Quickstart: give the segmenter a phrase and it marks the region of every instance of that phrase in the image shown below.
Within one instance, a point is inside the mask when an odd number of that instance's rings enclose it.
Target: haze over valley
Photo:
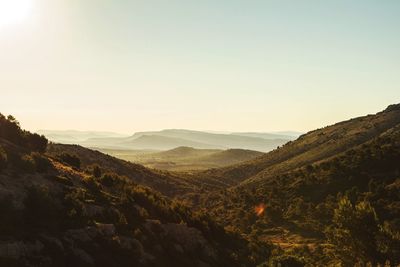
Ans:
[[[201,170],[230,165],[255,158],[284,144],[297,138],[301,133],[291,131],[275,133],[255,133],[251,132],[235,133],[223,133],[196,131],[177,129],[168,129],[168,130],[145,132],[138,132],[130,136],[119,134],[118,133],[75,131],[62,131],[40,130],[36,133],[42,134],[47,137],[50,141],[57,143],[72,144],[78,144],[90,148],[95,149],[107,154],[152,168],[175,171],[184,171]]]
[[[400,267],[400,0],[276,1],[215,1],[155,0],[151,1],[95,0],[76,1],[32,0],[0,0],[0,267],[384,267]]]

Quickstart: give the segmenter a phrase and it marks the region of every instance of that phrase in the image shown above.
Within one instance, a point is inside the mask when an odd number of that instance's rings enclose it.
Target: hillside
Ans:
[[[16,120],[0,117],[0,209],[2,216],[0,224],[0,266],[9,266],[156,266],[255,266],[259,260],[268,256],[268,252],[250,250],[250,243],[236,234],[227,232],[204,213],[193,212],[182,204],[168,198],[148,187],[139,184],[133,181],[136,176],[140,177],[139,181],[154,180],[154,174],[142,167],[122,163],[98,152],[84,149],[74,146],[51,146],[47,155],[43,153],[48,141],[43,137],[21,130]],[[113,172],[114,168],[122,172],[126,171],[132,176],[124,176]],[[102,165],[89,167],[93,160]],[[79,158],[79,153],[87,156]]]
[[[0,225],[0,265],[9,266],[66,266],[70,264],[80,266],[351,266],[397,266],[400,262],[400,126],[400,105],[391,105],[382,112],[345,121],[310,132],[268,153],[237,149],[219,150],[182,147],[160,152],[152,152],[152,156],[168,160],[190,159],[197,163],[220,164],[232,164],[232,160],[250,160],[237,164],[201,171],[181,173],[155,170],[76,145],[47,144],[47,138],[21,130],[15,118],[0,116],[0,211],[5,215]]]
[[[394,105],[389,107],[385,110],[374,115],[370,115],[345,121],[320,129],[315,130],[301,136],[294,141],[289,142],[281,147],[253,160],[236,165],[218,169],[209,170],[199,175],[200,177],[205,178],[211,182],[214,180],[222,181],[229,185],[234,185],[246,180],[246,184],[253,180],[255,184],[281,173],[284,173],[331,157],[370,141],[399,124],[400,120],[400,110],[399,105]]]
[[[388,261],[395,266],[399,265],[400,225],[400,196],[399,192],[400,168],[400,105],[392,105],[382,112],[346,121],[307,133],[296,140],[259,158],[242,164],[195,174],[193,179],[208,185],[209,194],[186,196],[198,206],[206,208],[220,222],[231,228],[238,229],[250,236],[256,235],[281,247],[286,256],[310,266],[330,266],[334,265],[353,266],[358,262],[362,266],[369,262],[374,265]]]
[[[52,157],[56,157],[65,153],[77,156],[81,162],[81,167],[85,168],[89,168],[96,164],[106,169],[121,175],[129,177],[133,181],[140,184],[148,186],[168,196],[173,196],[194,190],[193,185],[186,182],[179,177],[172,174],[146,168],[144,166],[112,157],[95,150],[93,150],[76,145],[49,144],[46,153]]]
[[[246,132],[233,132],[235,133],[231,133],[231,135],[244,136],[250,137],[254,137],[266,139],[286,139],[293,140],[299,137],[302,133],[296,132],[278,132],[274,133]]]
[[[221,151],[200,157],[199,156],[198,161],[211,163],[217,166],[222,166],[233,165],[242,162],[254,159],[263,155],[264,155],[264,153],[256,151],[251,150],[237,149],[229,149],[227,150]]]
[[[133,162],[138,163],[150,168],[163,170],[176,171],[195,171],[221,167],[253,159],[264,154],[257,151],[238,149],[221,150],[215,149],[198,149],[190,147],[178,147],[170,150],[157,152],[139,150],[126,150],[98,149],[103,152],[122,159]]]

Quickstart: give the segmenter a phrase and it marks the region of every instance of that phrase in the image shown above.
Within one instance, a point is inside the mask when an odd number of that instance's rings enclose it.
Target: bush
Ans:
[[[63,162],[69,165],[78,169],[80,168],[81,164],[80,158],[75,155],[72,155],[68,153],[63,153],[57,157]]]
[[[40,152],[44,153],[46,149],[48,144],[48,140],[42,135],[39,135],[35,133],[32,134],[30,133],[27,134],[27,139],[29,148],[33,151]]]
[[[276,256],[271,259],[271,263],[270,266],[274,266],[291,267],[301,267],[305,266],[305,265],[302,260],[295,256],[289,255],[282,255],[280,256]]]
[[[101,177],[100,182],[101,184],[108,187],[112,187],[116,182],[120,180],[119,176],[117,174],[113,173],[106,173]]]
[[[102,173],[101,169],[100,169],[99,165],[95,164],[97,165],[94,165],[93,170],[93,175],[97,178],[101,177]]]
[[[31,150],[31,151],[44,152],[46,149],[48,141],[45,137],[34,133],[33,134],[28,131],[22,130],[18,121],[14,117],[10,115],[6,117],[0,113],[0,137],[5,139],[17,145],[22,146]]]
[[[34,159],[29,155],[23,155],[23,156],[17,159],[15,163],[15,166],[22,171],[32,173],[36,171],[36,167]]]
[[[52,166],[52,165],[49,159],[41,154],[37,152],[33,152],[31,155],[35,163],[36,171],[39,172],[45,172],[51,168]]]
[[[88,166],[85,171],[86,173],[91,174],[96,178],[100,178],[102,175],[102,171],[99,165],[97,164],[93,164],[89,166]]]

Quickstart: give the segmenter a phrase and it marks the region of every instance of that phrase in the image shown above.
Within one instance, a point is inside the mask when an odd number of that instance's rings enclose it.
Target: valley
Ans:
[[[382,112],[352,119],[309,132],[266,153],[242,149],[230,149],[179,147],[163,151],[133,150],[109,148],[90,149],[79,145],[51,143],[44,137],[21,129],[13,117],[0,117],[0,210],[5,216],[0,226],[0,263],[9,267],[35,263],[64,266],[67,261],[77,266],[129,266],[133,263],[139,266],[165,266],[169,263],[179,266],[279,266],[326,266],[385,263],[398,264],[400,203],[400,105],[391,105]],[[117,262],[110,252],[119,256]]]
[[[140,164],[150,168],[171,171],[195,171],[221,167],[235,164],[256,158],[264,154],[264,153],[256,151],[241,149],[230,149],[226,150],[214,149],[197,149],[190,147],[178,147],[173,149],[164,151],[159,151],[155,152],[150,150],[122,150],[104,149],[98,148],[99,151],[121,159]]]

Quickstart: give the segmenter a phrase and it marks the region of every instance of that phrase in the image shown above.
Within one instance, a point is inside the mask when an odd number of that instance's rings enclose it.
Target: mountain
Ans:
[[[143,135],[133,139],[131,137],[123,144],[128,147],[132,147],[138,149],[150,149],[167,150],[175,148],[180,146],[184,146],[200,148],[208,149],[215,148],[222,148],[222,146],[204,143],[199,141],[190,140],[177,137],[173,137],[158,135]]]
[[[84,141],[88,139],[97,138],[112,138],[117,137],[119,138],[127,136],[122,134],[111,132],[89,131],[66,130],[38,130],[37,133],[44,136],[53,142],[59,143],[70,144],[77,144]]]
[[[247,149],[259,151],[269,151],[289,141],[294,139],[294,137],[284,136],[278,136],[281,138],[275,138],[271,139],[252,136],[245,136],[230,134],[212,133],[196,131],[171,129],[154,132],[139,132],[129,137],[119,138],[91,138],[79,144],[89,147],[138,150],[142,149],[167,150],[182,146],[185,146],[202,149],[225,149],[234,148]]]
[[[372,115],[356,118],[338,123],[324,128],[315,130],[301,136],[294,141],[290,141],[281,147],[270,152],[254,160],[233,166],[208,171],[203,175],[212,178],[221,179],[233,185],[245,180],[246,182],[266,179],[280,173],[288,172],[297,168],[301,167],[332,157],[371,140],[398,124],[400,120],[399,112],[396,105],[388,107],[385,111]]]
[[[138,132],[131,136],[127,136],[110,132],[63,131],[58,131],[42,130],[37,133],[44,135],[51,141],[56,143],[73,144],[77,144],[89,147],[104,149],[143,150],[168,150],[182,146],[192,147],[200,149],[228,149],[233,148],[246,149],[260,151],[269,151],[287,142],[296,138],[297,136],[281,134],[259,133],[216,133],[186,130],[180,129],[167,129],[167,130],[147,132]]]
[[[47,144],[47,138],[22,130],[13,117],[0,116],[0,210],[2,217],[0,224],[0,266],[247,266],[398,266],[400,262],[400,104],[390,106],[382,112],[352,119],[309,132],[267,153],[232,149],[224,150],[201,150],[188,147],[179,147],[173,150],[151,153],[173,161],[185,157],[198,163],[227,164],[232,157],[244,160],[249,155],[255,157],[243,162],[223,167],[191,172],[171,172],[151,169],[76,145]],[[172,129],[167,138],[188,140],[176,134],[189,134]],[[148,136],[139,134],[135,137],[122,138],[125,142]]]
[[[222,148],[222,146],[208,144],[186,139],[174,137],[165,136],[153,134],[147,135],[134,135],[133,137],[113,138],[90,138],[79,143],[87,147],[123,149],[146,150],[167,150],[175,148],[181,146],[190,146],[198,148]]]
[[[190,147],[178,147],[173,149],[165,151],[155,152],[139,150],[125,150],[103,149],[98,149],[101,151],[119,158],[133,162],[142,164],[147,167],[164,170],[177,171],[188,171],[201,170],[225,166],[256,158],[257,157],[263,155],[263,153],[257,151],[238,149],[219,150],[217,149],[198,149]]]
[[[159,184],[153,180],[163,179],[173,187],[173,179],[167,173],[160,175],[140,166],[125,162],[78,146],[66,145],[51,145],[45,154],[47,140],[42,136],[23,131],[12,117],[8,119],[0,114],[0,210],[2,218],[0,222],[0,266],[98,266],[102,267],[135,266],[255,266],[260,259],[265,258],[269,250],[256,251],[252,249],[249,241],[232,232],[228,232],[205,213],[192,211],[179,201],[173,200],[145,185],[150,183],[156,188]]]
[[[302,133],[292,132],[278,132],[274,133],[246,132],[234,132],[236,133],[231,133],[231,135],[241,136],[254,137],[266,139],[277,139],[294,140],[299,137]]]
[[[175,138],[179,138],[208,144],[213,145],[217,148],[235,148],[250,149],[260,151],[268,151],[293,139],[288,137],[274,138],[263,138],[251,136],[244,136],[232,134],[211,133],[207,132],[185,130],[181,129],[168,129],[157,132],[142,132],[136,133],[130,138],[137,138],[144,135],[156,135]]]
[[[194,207],[201,207],[206,209],[221,223],[228,227],[232,227],[249,236],[255,235],[280,247],[283,254],[279,258],[290,259],[295,266],[349,266],[370,264],[375,265],[389,262],[395,266],[399,265],[400,229],[400,181],[400,105],[391,105],[385,110],[376,114],[352,119],[309,132],[277,149],[253,160],[232,166],[192,174],[192,179],[206,186],[207,194],[188,194],[187,199],[192,201]]]

